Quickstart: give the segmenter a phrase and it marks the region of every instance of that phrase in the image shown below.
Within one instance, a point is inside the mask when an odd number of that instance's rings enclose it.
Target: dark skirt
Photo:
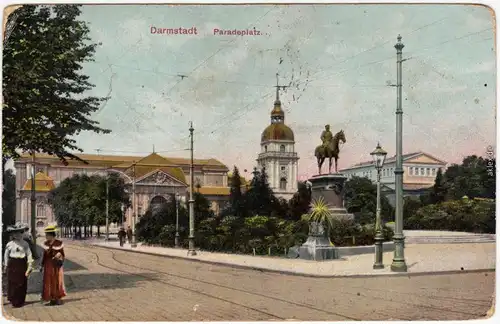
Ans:
[[[9,258],[7,266],[7,296],[13,307],[20,307],[24,305],[26,299],[27,289],[27,278],[25,274],[27,270],[27,258]]]

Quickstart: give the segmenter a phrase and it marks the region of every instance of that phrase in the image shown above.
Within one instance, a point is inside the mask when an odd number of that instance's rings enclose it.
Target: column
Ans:
[[[15,218],[16,222],[21,221],[22,204],[21,204],[22,202],[19,190],[16,190],[16,213]]]
[[[274,160],[274,187],[279,189],[280,176],[279,175],[279,161]]]
[[[287,191],[292,192],[294,188],[293,187],[293,163],[291,160],[288,164],[288,168],[287,183]]]

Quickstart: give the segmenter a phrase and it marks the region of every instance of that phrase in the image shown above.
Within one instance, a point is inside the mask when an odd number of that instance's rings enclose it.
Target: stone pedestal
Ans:
[[[314,222],[309,224],[309,235],[307,240],[299,249],[299,257],[302,259],[320,261],[325,260],[338,259],[339,257],[338,250],[331,244],[328,233],[325,228],[323,224]]]
[[[323,197],[324,201],[330,206],[332,217],[340,219],[342,218],[353,219],[353,215],[348,213],[344,207],[343,198],[344,183],[348,178],[341,174],[329,174],[327,175],[318,175],[308,179],[311,184],[312,196],[312,201]],[[338,251],[331,243],[327,232],[323,224],[315,223],[310,223],[309,234],[307,241],[299,248],[299,257],[303,259],[320,261],[325,260],[338,259],[339,255]]]

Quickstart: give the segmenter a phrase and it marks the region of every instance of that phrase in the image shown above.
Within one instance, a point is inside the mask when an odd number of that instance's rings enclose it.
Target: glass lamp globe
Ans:
[[[371,153],[369,154],[372,156],[375,166],[377,169],[381,169],[383,167],[387,153],[387,152],[382,149],[379,143],[378,142],[376,149]]]

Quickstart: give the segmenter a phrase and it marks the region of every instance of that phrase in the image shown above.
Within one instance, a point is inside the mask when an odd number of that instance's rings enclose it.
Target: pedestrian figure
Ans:
[[[33,269],[33,258],[28,243],[23,240],[23,233],[25,229],[23,227],[13,226],[12,227],[8,227],[7,232],[12,235],[12,240],[7,244],[4,255],[4,269],[7,275],[7,298],[11,303],[13,307],[21,307],[25,304],[27,291],[27,279]]]
[[[65,258],[63,242],[57,239],[56,238],[56,226],[49,226],[45,228],[46,240],[43,245],[44,251],[42,260],[43,276],[43,288],[42,297],[44,301],[50,301],[49,305],[59,305],[62,299],[66,294],[64,282],[63,263]]]
[[[127,235],[127,234],[124,229],[123,227],[120,227],[118,234],[119,242],[120,242],[120,246],[123,247],[125,239]]]
[[[20,228],[24,228],[23,237],[23,239],[27,242],[29,246],[34,260],[38,260],[39,258],[36,246],[34,243],[34,241],[29,229],[29,227],[27,224],[17,223],[16,222],[16,226]]]
[[[132,230],[130,226],[128,226],[126,234],[127,235],[127,239],[130,245],[132,242]]]

